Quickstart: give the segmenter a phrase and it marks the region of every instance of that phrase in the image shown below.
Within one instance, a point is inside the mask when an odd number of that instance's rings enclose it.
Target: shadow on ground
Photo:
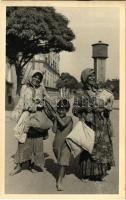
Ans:
[[[71,158],[70,165],[70,166],[66,168],[66,175],[74,174],[76,177],[80,179],[81,178],[81,174],[79,164],[78,166],[79,158],[78,156],[76,159]],[[45,166],[46,170],[57,180],[58,176],[59,166],[53,159],[49,158],[47,160],[46,158]]]

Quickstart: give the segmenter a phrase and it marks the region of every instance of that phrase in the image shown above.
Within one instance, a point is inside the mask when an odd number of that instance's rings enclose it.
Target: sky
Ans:
[[[88,67],[93,67],[92,50],[92,44],[96,43],[101,40],[104,44],[105,43],[109,44],[108,51],[108,55],[109,57],[106,62],[106,79],[118,78],[119,76],[119,22],[120,18],[119,8],[115,7],[115,8],[111,7],[107,8],[99,7],[74,7],[57,7],[56,10],[64,15],[69,19],[69,26],[73,31],[76,37],[76,38],[73,42],[76,49],[74,52],[62,52],[60,55],[60,69],[61,73],[64,72],[69,72],[70,74],[75,76],[78,80],[80,79],[80,75],[82,70]]]

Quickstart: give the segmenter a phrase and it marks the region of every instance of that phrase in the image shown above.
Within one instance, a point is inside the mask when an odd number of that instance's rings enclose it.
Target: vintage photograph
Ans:
[[[101,2],[105,0],[73,0],[74,1],[80,1],[84,2],[85,1],[85,2],[92,1],[90,2],[97,1],[101,1]],[[3,1],[18,1],[16,2],[21,1],[28,1],[26,0],[0,0]],[[29,0],[32,1],[49,1],[47,0]],[[70,1],[68,0],[50,0],[53,1]],[[111,1],[109,2],[114,1],[116,1],[114,0],[106,0],[107,2]],[[124,0],[116,0],[118,1],[126,1]]]
[[[120,114],[120,76],[121,72],[120,63],[120,6],[107,7],[101,6],[90,7],[86,6],[37,6],[6,6],[6,63],[5,86],[5,180],[4,191],[6,195],[13,194],[40,194],[38,195],[51,194],[61,195],[68,194],[76,194],[87,195],[98,194],[118,195],[120,190],[119,187],[119,163],[120,135],[119,126]]]

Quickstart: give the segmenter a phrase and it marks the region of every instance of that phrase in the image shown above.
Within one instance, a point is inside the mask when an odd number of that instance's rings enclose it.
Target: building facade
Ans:
[[[30,73],[33,69],[38,69],[44,72],[43,83],[45,87],[50,88],[56,88],[56,82],[60,75],[59,70],[59,64],[60,58],[59,54],[53,53],[55,52],[51,52],[48,54],[43,54],[35,55],[33,59],[25,66],[24,73],[24,77],[22,81],[22,84],[24,84],[28,77]]]

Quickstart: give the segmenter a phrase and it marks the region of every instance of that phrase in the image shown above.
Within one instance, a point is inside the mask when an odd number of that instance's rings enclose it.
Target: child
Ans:
[[[54,114],[54,124],[52,129],[55,134],[55,136],[53,144],[53,150],[58,163],[60,167],[59,170],[58,179],[56,183],[56,186],[58,191],[62,191],[63,190],[62,185],[62,181],[65,174],[65,170],[68,165],[69,167],[70,153],[71,155],[70,150],[65,141],[66,136],[69,134],[73,127],[73,121],[71,116],[68,116],[66,115],[70,108],[70,102],[65,99],[61,99],[57,104],[57,112],[58,113]]]

